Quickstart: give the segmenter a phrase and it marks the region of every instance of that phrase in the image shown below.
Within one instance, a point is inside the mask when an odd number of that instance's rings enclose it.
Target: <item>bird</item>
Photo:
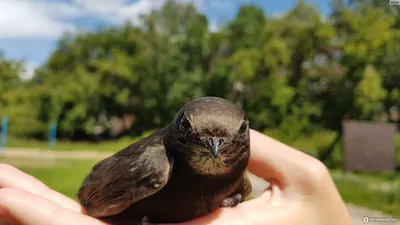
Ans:
[[[211,96],[194,99],[188,102],[178,111],[170,124],[162,128],[95,164],[89,174],[85,177],[77,195],[80,203],[86,210],[88,215],[115,225],[140,225],[164,223],[176,223],[188,221],[207,214],[221,207],[235,207],[248,197],[252,189],[246,170],[250,156],[250,144],[249,121],[241,108],[227,99]]]

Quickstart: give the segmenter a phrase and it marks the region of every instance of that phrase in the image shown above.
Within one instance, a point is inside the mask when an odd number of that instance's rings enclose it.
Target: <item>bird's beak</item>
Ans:
[[[217,144],[213,146],[212,149],[212,156],[215,158],[217,158],[219,154],[220,148],[218,144]]]
[[[210,149],[211,153],[213,157],[213,158],[217,158],[220,152],[221,146],[223,145],[224,141],[224,140],[219,138],[213,137],[208,139],[208,145]]]

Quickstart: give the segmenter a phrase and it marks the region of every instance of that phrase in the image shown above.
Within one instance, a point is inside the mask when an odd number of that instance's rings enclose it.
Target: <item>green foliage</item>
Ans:
[[[338,171],[332,171],[331,173],[337,187],[343,199],[347,202],[365,206],[371,209],[378,209],[383,212],[398,218],[400,217],[400,212],[397,210],[400,206],[400,200],[397,193],[400,189],[400,180],[398,177],[394,179],[388,179],[383,176],[378,177],[376,176],[361,175],[350,173],[346,173]]]
[[[366,67],[363,79],[359,82],[356,88],[355,93],[356,97],[355,98],[356,107],[360,108],[360,117],[363,119],[370,119],[378,113],[382,112],[383,108],[383,104],[382,100],[386,97],[386,92],[383,88],[381,78],[377,72],[371,67]]]
[[[355,63],[359,61],[367,63],[375,63],[382,55],[386,53],[384,46],[394,39],[392,28],[396,19],[393,16],[389,15],[381,8],[373,8],[368,5],[361,5],[355,10],[345,9],[343,15],[343,21],[345,25],[346,37],[346,43],[344,47],[344,54],[346,55],[346,59],[350,60]]]
[[[17,136],[21,136],[36,137],[42,133],[47,132],[47,126],[38,119],[41,116],[42,110],[41,108],[37,107],[37,103],[41,101],[45,96],[45,90],[42,88],[37,89],[35,93],[30,92],[30,90],[25,87],[20,87],[14,89],[7,92],[3,95],[3,103],[5,107],[2,111],[3,115],[7,115],[9,122],[9,132]]]
[[[244,48],[250,48],[256,46],[260,46],[263,42],[263,36],[259,34],[265,29],[266,19],[264,13],[261,9],[256,6],[252,5],[243,5],[239,10],[237,15],[235,19],[228,24],[228,31],[230,38],[231,46],[233,50],[236,50]]]
[[[21,62],[16,62],[11,60],[7,60],[2,54],[0,51],[0,90],[3,92],[7,92],[7,91],[19,86],[21,82],[19,75],[19,73],[21,70]]]
[[[35,164],[22,159],[17,162],[11,162],[11,166],[13,164],[24,172],[29,174],[37,178],[56,191],[62,193],[71,198],[77,200],[76,194],[86,175],[90,172],[92,168],[98,161],[92,160],[82,160],[76,161],[64,159],[55,159],[51,162],[42,162],[42,166],[35,165]],[[46,163],[49,164],[46,167]]]
[[[162,7],[143,17],[140,25],[126,23],[121,26],[99,29],[94,32],[81,32],[77,34],[67,34],[60,38],[57,47],[47,60],[35,73],[34,78],[26,82],[18,77],[22,63],[0,57],[0,114],[10,116],[10,136],[42,139],[47,136],[48,125],[54,121],[58,122],[58,138],[89,140],[96,125],[103,124],[108,132],[111,117],[121,118],[126,115],[134,115],[133,126],[123,133],[137,136],[147,130],[157,129],[168,124],[179,108],[189,100],[208,95],[223,97],[241,105],[248,115],[252,127],[260,130],[277,129],[292,141],[321,129],[340,131],[342,118],[373,120],[375,115],[385,114],[393,106],[400,106],[399,51],[400,30],[398,25],[399,15],[377,1],[352,1],[349,6],[343,1],[333,1],[333,14],[328,18],[323,18],[315,7],[300,1],[281,18],[272,18],[255,5],[242,5],[236,16],[218,31],[210,33],[208,19],[192,5],[172,0],[168,0]],[[105,123],[101,116],[107,117]]]

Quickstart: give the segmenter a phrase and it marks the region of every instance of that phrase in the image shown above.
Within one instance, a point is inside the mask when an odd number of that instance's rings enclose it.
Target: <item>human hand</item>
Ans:
[[[279,225],[300,225],[304,224],[311,225],[335,225],[339,224],[343,225],[352,224],[350,217],[340,196],[325,166],[318,160],[268,137],[251,129],[251,157],[248,169],[254,174],[270,182],[270,188],[257,198],[244,202],[233,208],[221,208],[207,215],[179,225],[253,225],[259,224],[266,225],[270,224]],[[52,225],[76,224],[95,225],[109,225],[86,215],[85,210],[75,201],[51,189],[35,178],[24,173],[13,167],[6,165],[0,165],[0,215],[0,222],[6,221],[10,224],[39,225],[45,224]]]
[[[97,219],[87,216],[84,208],[77,202],[71,199],[66,196],[51,189],[37,179],[7,164],[0,164],[0,225],[70,225],[74,224],[97,225],[110,225]]]
[[[244,202],[233,208],[221,208],[208,215],[178,225],[297,225],[352,225],[351,218],[345,206],[327,169],[323,163],[312,157],[264,135],[254,130],[250,130],[250,141],[251,157],[248,169],[254,174],[271,183],[270,187],[260,196],[251,200]]]

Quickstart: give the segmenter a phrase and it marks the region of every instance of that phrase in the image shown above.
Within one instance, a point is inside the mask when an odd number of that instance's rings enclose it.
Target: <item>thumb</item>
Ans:
[[[305,195],[312,193],[320,188],[327,178],[330,178],[329,171],[323,163],[317,159],[282,143],[254,130],[250,130],[250,143],[251,155],[248,167],[249,171],[265,180],[278,186],[285,195],[298,194]]]

